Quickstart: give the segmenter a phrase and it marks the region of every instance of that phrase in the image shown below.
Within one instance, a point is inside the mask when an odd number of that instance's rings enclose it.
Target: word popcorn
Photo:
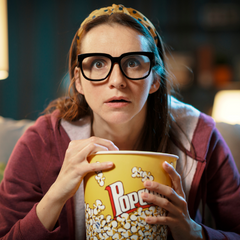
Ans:
[[[119,181],[109,185],[104,189],[108,191],[111,204],[114,218],[115,218],[119,215],[126,212],[128,213],[135,210],[139,207],[145,208],[150,206],[148,203],[143,201],[141,197],[141,193],[144,192],[148,192],[154,194],[154,195],[158,195],[162,197],[161,195],[154,192],[152,192],[146,189],[141,189],[136,192],[132,192],[125,195],[124,193],[123,182]]]

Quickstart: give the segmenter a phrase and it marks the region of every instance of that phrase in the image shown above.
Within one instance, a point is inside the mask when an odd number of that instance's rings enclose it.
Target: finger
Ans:
[[[88,145],[77,154],[75,158],[76,163],[81,163],[81,167],[79,164],[79,168],[82,173],[83,168],[84,170],[84,175],[90,172],[106,170],[111,168],[113,167],[113,163],[112,162],[94,163],[89,163],[87,159],[87,157],[99,151],[107,151],[108,149],[104,146],[98,144],[92,143],[91,143]]]
[[[92,163],[87,165],[86,168],[86,173],[95,172],[101,171],[108,170],[112,168],[113,168],[114,165],[113,162],[105,162],[101,163],[97,162],[99,163]]]
[[[69,164],[65,162],[66,168],[65,166],[65,171],[71,172],[71,176],[73,177],[75,176],[76,178],[83,179],[86,175],[87,174],[91,172],[101,171],[110,169],[115,165],[111,162],[95,163],[89,163],[87,159],[87,156],[94,152],[106,150],[106,148],[102,146],[95,144],[91,144],[89,145],[83,149],[69,161]],[[61,168],[64,169],[64,167]]]
[[[99,151],[107,151],[112,150],[116,151],[119,150],[114,144],[114,143],[108,140],[103,139],[95,137],[91,137],[91,138],[83,140],[79,140],[71,141],[69,144],[69,146],[66,152],[66,158],[72,161],[82,162],[82,161],[86,160],[86,157],[90,155]]]
[[[63,164],[64,165],[68,163],[66,162],[78,163],[82,162],[85,160],[87,160],[87,156],[98,151],[108,151],[108,148],[104,146],[102,146],[98,144],[92,143],[87,143],[89,144],[78,142],[72,142],[74,141],[70,142],[68,149],[66,151],[65,156],[65,160]]]
[[[177,194],[184,198],[185,198],[185,194],[183,190],[182,184],[181,177],[177,172],[172,165],[165,161],[163,164],[163,167],[164,169],[168,174],[172,182],[173,186],[172,186],[174,190],[175,190]]]
[[[168,211],[168,213],[169,213],[176,216],[177,215],[179,214],[179,208],[176,206],[166,198],[164,197],[158,196],[154,194],[150,194],[146,192],[143,192],[141,195],[142,199],[146,202],[151,203],[160,207]]]
[[[182,201],[185,201],[182,197],[177,194],[174,189],[168,186],[161,184],[158,183],[153,181],[146,181],[145,180],[144,185],[149,191],[160,194],[165,197],[171,202],[178,207],[182,207]],[[157,195],[150,199],[152,200],[153,198],[154,202],[151,202],[155,204],[156,204],[157,198],[156,200]],[[148,201],[150,200],[144,199],[144,201]],[[148,192],[147,194],[150,195]],[[144,195],[146,196],[148,195]]]
[[[146,223],[151,224],[166,225],[170,227],[172,226],[176,226],[178,223],[175,218],[171,217],[168,215],[166,216],[161,216],[151,217],[149,216],[145,218]]]
[[[117,146],[111,141],[106,139],[95,137],[89,137],[91,138],[80,140],[74,140],[69,143],[68,150],[70,149],[71,151],[75,149],[75,150],[79,151],[81,149],[86,147],[87,145],[92,144],[97,144],[106,147],[106,150],[119,150]]]
[[[98,137],[93,136],[88,139],[88,143],[94,143],[105,147],[109,150],[112,150],[115,151],[120,149],[111,141],[107,139],[100,138]]]
[[[82,149],[81,154],[81,155],[86,156],[88,156],[92,154],[96,153],[100,151],[108,151],[109,149],[105,146],[95,143],[89,143],[86,147]]]

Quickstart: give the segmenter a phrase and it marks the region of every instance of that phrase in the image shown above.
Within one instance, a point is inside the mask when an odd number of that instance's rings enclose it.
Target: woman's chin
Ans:
[[[131,115],[125,114],[119,113],[121,114],[114,114],[110,116],[104,116],[103,119],[106,123],[113,125],[116,124],[118,125],[130,123],[130,122],[133,118],[133,116]]]

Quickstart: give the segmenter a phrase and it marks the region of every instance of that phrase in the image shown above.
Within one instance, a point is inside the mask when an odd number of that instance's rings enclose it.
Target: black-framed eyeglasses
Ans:
[[[101,81],[106,79],[110,74],[112,70],[115,63],[118,63],[121,71],[123,75],[127,78],[131,80],[140,80],[145,78],[149,76],[152,67],[154,63],[154,53],[150,52],[129,52],[125,53],[118,57],[112,57],[111,55],[103,53],[92,53],[82,54],[78,55],[78,68],[79,66],[83,75],[87,80],[94,81]]]

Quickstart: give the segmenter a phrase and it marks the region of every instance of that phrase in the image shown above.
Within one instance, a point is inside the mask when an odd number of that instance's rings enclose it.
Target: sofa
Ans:
[[[30,120],[25,119],[21,120],[14,120],[9,118],[5,118],[0,116],[0,171],[0,181],[2,180],[4,169],[6,165],[12,151],[17,141],[27,128],[35,122]],[[215,124],[230,148],[234,158],[239,171],[240,171],[240,152],[239,148],[240,144],[240,125],[232,125],[220,122]]]
[[[0,183],[2,179],[5,167],[13,149],[16,143],[25,130],[35,122],[27,119],[21,120],[14,120],[9,118],[5,118],[0,116]]]

